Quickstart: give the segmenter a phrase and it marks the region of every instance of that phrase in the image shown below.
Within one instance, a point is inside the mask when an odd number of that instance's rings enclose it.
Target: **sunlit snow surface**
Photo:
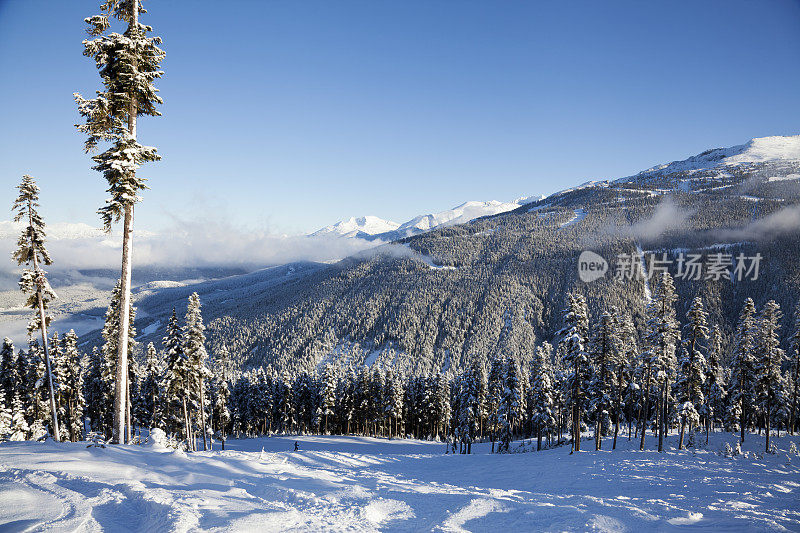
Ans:
[[[488,444],[475,445],[476,455],[444,455],[444,444],[409,440],[386,440],[352,437],[273,437],[228,442],[227,450],[189,454],[138,446],[87,449],[85,443],[0,443],[0,530],[105,531],[536,531],[674,531],[699,528],[708,531],[800,531],[800,457],[787,457],[790,437],[776,438],[780,453],[761,457],[752,452],[763,448],[763,438],[751,434],[745,447],[749,457],[724,458],[716,453],[727,442],[735,442],[732,434],[716,434],[707,449],[677,452],[671,436],[667,453],[635,451],[636,444],[623,438],[617,451],[586,451],[569,456],[567,448],[507,455],[488,455]],[[291,451],[297,439],[301,451]]]

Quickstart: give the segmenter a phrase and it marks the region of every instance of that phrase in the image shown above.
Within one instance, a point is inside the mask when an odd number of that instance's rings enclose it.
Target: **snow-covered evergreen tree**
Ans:
[[[554,411],[554,380],[551,362],[552,354],[552,348],[549,343],[545,342],[536,348],[534,361],[531,370],[531,382],[530,403],[531,420],[537,439],[537,450],[541,450],[542,437],[544,432],[548,433],[556,427],[556,417]]]
[[[390,430],[390,437],[394,437],[400,435],[400,427],[402,426],[404,390],[401,377],[388,368],[386,378],[386,385],[387,389],[386,393],[388,413],[391,419],[393,426]]]
[[[108,231],[114,221],[123,220],[121,295],[121,306],[115,390],[113,439],[114,443],[122,443],[125,438],[126,414],[128,407],[128,339],[125,333],[131,320],[128,313],[131,299],[132,238],[134,203],[139,201],[139,192],[145,188],[145,180],[135,174],[141,164],[160,159],[155,148],[141,145],[137,140],[137,117],[141,115],[158,116],[157,105],[163,103],[152,82],[164,75],[159,66],[165,54],[159,47],[161,38],[148,36],[152,28],[139,22],[139,15],[146,12],[137,0],[119,1],[105,1],[100,5],[101,13],[86,19],[92,39],[84,40],[84,55],[93,59],[99,71],[103,85],[96,98],[88,100],[75,93],[75,98],[85,123],[76,127],[88,136],[85,146],[87,152],[94,150],[101,141],[111,143],[107,150],[92,157],[96,165],[92,168],[104,174],[111,197],[99,211]],[[127,30],[122,34],[110,31],[113,18],[127,24]]]
[[[57,404],[47,337],[47,329],[51,319],[46,313],[49,302],[57,297],[51,287],[41,266],[53,264],[45,247],[45,224],[38,213],[39,201],[39,188],[31,176],[24,175],[18,188],[19,194],[12,206],[15,222],[23,222],[25,226],[18,240],[13,256],[18,265],[25,265],[19,283],[20,290],[28,296],[26,306],[36,311],[34,317],[27,327],[30,336],[34,330],[40,330],[45,367],[45,378],[48,383],[52,434],[55,440],[60,440],[60,434]]]
[[[487,423],[488,411],[488,377],[485,358],[477,357],[473,360],[472,367],[472,375],[474,380],[475,392],[475,409],[478,422],[477,434],[479,438],[483,438],[484,430]]]
[[[617,376],[622,358],[623,347],[620,339],[619,322],[616,309],[611,309],[603,312],[591,335],[589,347],[589,355],[591,363],[591,376],[587,386],[588,406],[595,419],[595,442],[596,450],[601,450],[602,438],[608,429],[607,421],[611,419],[611,410],[615,399],[618,395],[616,389],[618,380]]]
[[[646,355],[647,376],[645,386],[646,399],[643,417],[648,417],[651,392],[650,383],[657,386],[657,399],[655,416],[659,439],[658,452],[663,451],[663,443],[671,401],[671,391],[670,382],[675,371],[677,362],[675,354],[680,335],[679,323],[676,319],[674,305],[677,298],[672,277],[667,272],[663,272],[658,280],[652,298],[647,307],[647,331],[645,339],[648,347]],[[644,420],[642,420],[642,427],[640,449],[644,449]]]
[[[559,332],[560,340],[559,345],[565,372],[564,381],[564,394],[565,400],[570,409],[570,422],[573,451],[580,451],[580,439],[585,399],[585,388],[589,373],[589,357],[587,352],[589,321],[587,304],[585,298],[581,294],[571,293],[567,297],[568,302],[564,314],[564,328]]]
[[[451,416],[450,388],[447,376],[444,373],[440,372],[436,375],[434,387],[434,400],[433,404],[434,408],[434,422],[435,428],[433,437],[437,438],[441,435],[447,436],[448,428],[450,424]]]
[[[12,417],[11,426],[9,432],[9,440],[14,441],[22,441],[29,437],[30,428],[27,422],[25,414],[25,410],[19,391],[14,391],[10,408]]]
[[[731,430],[740,429],[740,442],[744,443],[745,435],[754,404],[754,375],[756,363],[754,353],[756,341],[756,309],[752,298],[747,298],[741,312],[734,336],[731,365],[731,376],[729,390],[728,424]]]
[[[618,378],[614,420],[615,426],[612,447],[615,451],[620,427],[620,419],[624,410],[628,425],[628,441],[631,437],[631,430],[636,406],[641,398],[640,391],[640,380],[642,372],[642,360],[639,347],[638,333],[630,314],[626,313],[622,317],[620,324],[620,337],[622,348],[622,356],[617,373]]]
[[[716,422],[720,421],[724,411],[725,401],[727,394],[727,388],[722,363],[723,352],[722,343],[722,334],[719,326],[715,325],[711,330],[708,350],[707,369],[705,381],[705,396],[706,402],[703,412],[706,423],[706,444],[708,444],[710,431]]]
[[[161,428],[164,422],[163,417],[163,406],[160,400],[162,391],[163,373],[162,361],[152,341],[146,348],[146,357],[144,373],[139,393],[140,395],[140,403],[142,407],[142,421],[148,429],[157,428]]]
[[[335,395],[337,386],[337,382],[335,368],[329,364],[323,368],[321,379],[321,402],[322,415],[324,420],[323,425],[324,434],[328,434],[328,418],[334,415],[333,409],[336,403]]]
[[[470,367],[462,373],[459,379],[459,388],[457,400],[458,404],[458,434],[460,442],[462,446],[462,453],[471,454],[471,447],[476,437],[476,433],[479,422],[477,410],[477,387],[475,382],[474,369]]]
[[[58,415],[60,433],[57,440],[70,440],[67,417],[67,403],[66,399],[69,395],[67,380],[67,364],[64,358],[63,347],[58,332],[53,332],[49,342],[49,348],[53,381],[53,387],[56,394],[56,407]]]
[[[197,411],[201,431],[203,435],[203,442],[204,450],[208,450],[207,417],[205,394],[205,383],[212,376],[207,366],[208,355],[205,346],[205,327],[202,320],[201,305],[198,293],[194,291],[189,298],[187,309],[185,331],[184,350],[189,362],[191,387],[199,404]]]
[[[227,432],[227,427],[231,419],[231,414],[228,406],[231,394],[229,388],[228,382],[229,354],[227,347],[223,344],[216,353],[215,362],[213,370],[213,400],[212,425],[216,424],[217,431],[222,442],[223,450]],[[273,386],[270,394],[275,395],[275,387]]]
[[[0,386],[0,441],[9,440],[12,431],[13,419],[12,410],[9,404],[6,403],[6,395],[1,384]]]
[[[114,406],[116,401],[116,386],[119,349],[119,334],[121,319],[120,313],[123,297],[121,282],[117,281],[112,291],[111,299],[105,315],[105,320],[102,335],[104,342],[102,349],[102,353],[105,360],[103,367],[103,382],[107,388],[103,396],[103,401],[108,404],[101,409],[106,415],[103,423],[108,438],[113,438]],[[136,313],[136,308],[129,304],[127,316],[129,317],[128,328],[128,333],[125,344],[127,348],[126,361],[131,361],[136,344],[135,338],[136,332],[134,324]],[[126,362],[125,395],[125,414],[126,420],[130,418],[130,389],[132,374],[130,366]],[[125,427],[126,431],[124,438],[127,443],[130,439],[131,425],[126,423]]]
[[[85,414],[89,419],[93,431],[110,435],[110,426],[112,402],[110,400],[113,393],[113,369],[98,347],[94,347],[88,359],[88,365],[84,381]]]
[[[678,378],[675,385],[679,406],[680,426],[679,449],[683,449],[685,432],[687,428],[690,432],[699,425],[700,417],[700,412],[705,404],[704,389],[706,377],[708,371],[706,359],[703,353],[704,343],[708,338],[708,317],[705,311],[702,298],[695,297],[686,315],[687,321],[684,327],[683,347],[679,365]]]
[[[0,349],[0,387],[3,388],[5,396],[4,400],[6,405],[11,407],[15,392],[22,390],[25,376],[24,361],[21,360],[15,352],[14,343],[6,336]]]
[[[27,395],[27,417],[30,429],[29,439],[38,440],[52,434],[52,427],[47,423],[51,418],[51,408],[48,401],[49,391],[46,366],[42,349],[37,341],[31,341],[26,355],[27,366],[26,387],[30,387]]]
[[[503,359],[496,353],[491,359],[489,365],[489,371],[487,381],[487,411],[488,429],[492,442],[492,452],[494,452],[494,443],[497,438],[500,427],[500,407],[502,400],[505,387],[504,381],[505,371],[505,364]]]
[[[186,441],[187,448],[191,449],[191,430],[187,405],[192,383],[190,362],[184,350],[183,343],[183,329],[180,325],[174,308],[167,326],[166,336],[162,339],[165,352],[164,390],[165,396],[165,422],[169,432],[180,435],[182,439]]]
[[[778,332],[780,326],[779,322],[782,316],[779,305],[774,300],[770,300],[765,305],[757,321],[757,334],[755,346],[754,389],[756,404],[763,414],[766,438],[766,451],[770,452],[770,441],[773,418],[779,420],[786,402],[784,380],[781,371],[781,366],[785,357],[784,351],[780,347],[780,340]]]
[[[69,438],[73,441],[79,440],[83,437],[84,427],[84,411],[85,407],[84,390],[84,383],[83,358],[78,349],[78,337],[72,329],[64,337],[62,341],[63,363],[64,372],[62,384],[62,394],[61,399],[66,410],[64,421]]]
[[[508,445],[513,438],[517,433],[521,425],[523,415],[525,411],[524,398],[524,385],[519,365],[517,361],[513,356],[506,359],[505,372],[504,389],[500,407],[502,432],[504,436],[502,440],[504,451],[508,451]]]
[[[800,391],[800,303],[798,303],[795,312],[795,320],[794,329],[789,344],[789,352],[788,357],[790,361],[790,365],[788,379],[788,388],[791,394],[790,401],[791,402],[789,424],[789,433],[793,435],[797,428],[797,417],[800,398],[798,398]]]

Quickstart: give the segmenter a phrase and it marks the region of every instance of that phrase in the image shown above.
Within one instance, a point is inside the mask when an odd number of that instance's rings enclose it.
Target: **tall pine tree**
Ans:
[[[790,362],[789,377],[789,388],[791,392],[791,400],[789,427],[789,432],[793,435],[797,427],[798,397],[800,386],[800,303],[798,303],[795,312],[795,322],[794,329],[790,341],[789,358]]]
[[[18,188],[19,194],[12,207],[15,222],[23,222],[25,226],[18,240],[13,256],[18,265],[26,265],[19,282],[20,289],[28,296],[26,305],[37,312],[28,327],[29,336],[36,329],[40,330],[46,373],[45,379],[48,383],[53,439],[60,441],[60,434],[57,403],[47,337],[47,329],[51,318],[45,314],[49,302],[57,297],[48,282],[45,271],[41,269],[41,265],[50,265],[52,262],[44,244],[45,238],[45,224],[38,213],[39,201],[39,188],[31,176],[24,175]]]
[[[113,223],[123,219],[121,283],[121,305],[115,389],[113,443],[122,443],[126,433],[126,412],[128,408],[128,338],[126,334],[130,320],[133,219],[134,205],[139,199],[138,193],[146,187],[143,179],[135,173],[142,163],[159,160],[156,148],[140,145],[137,140],[137,117],[141,115],[158,116],[157,105],[163,103],[152,82],[164,75],[159,66],[165,54],[158,46],[162,43],[160,37],[149,37],[152,27],[139,23],[139,15],[145,13],[138,0],[104,0],[100,7],[102,13],[85,19],[91,39],[84,40],[84,55],[93,59],[99,71],[103,85],[96,98],[88,100],[75,93],[75,99],[86,123],[76,126],[88,136],[85,146],[87,152],[94,150],[100,141],[111,143],[108,149],[92,158],[96,164],[93,168],[102,173],[108,184],[111,197],[99,211],[107,231]],[[112,18],[128,25],[124,35],[110,31]]]
[[[729,409],[728,414],[729,426],[733,429],[738,425],[740,432],[740,442],[744,443],[746,430],[748,425],[754,402],[754,375],[756,362],[754,355],[756,340],[756,309],[752,298],[747,298],[740,314],[733,342],[733,349],[731,365],[731,378],[729,390]]]
[[[586,383],[589,375],[588,337],[589,321],[587,304],[585,298],[579,294],[571,293],[568,297],[568,304],[564,314],[564,328],[559,332],[562,357],[565,372],[564,391],[566,402],[570,407],[572,446],[572,451],[580,451],[581,425],[582,425]]]
[[[691,431],[699,424],[700,411],[705,404],[704,389],[707,371],[707,363],[703,352],[705,348],[704,343],[708,337],[708,321],[707,314],[704,309],[702,298],[695,297],[686,316],[687,322],[684,328],[684,337],[682,354],[679,363],[679,371],[676,386],[679,405],[680,426],[679,449],[683,449],[685,432],[687,428]]]
[[[184,349],[189,362],[191,373],[190,379],[192,388],[199,402],[198,415],[200,422],[200,427],[203,434],[203,442],[204,450],[208,450],[206,421],[205,382],[211,375],[207,365],[208,355],[205,346],[205,329],[202,318],[199,295],[195,292],[190,295],[187,310]]]
[[[648,374],[645,393],[646,397],[644,414],[646,418],[650,400],[650,380],[657,386],[656,424],[658,429],[658,451],[662,452],[670,400],[670,381],[676,369],[676,346],[680,338],[679,324],[676,318],[674,305],[677,298],[672,277],[663,271],[647,309],[647,326],[646,341],[648,346],[647,359]],[[644,449],[644,424],[642,424],[640,449]]]
[[[758,332],[755,349],[755,395],[756,403],[763,414],[766,433],[766,451],[770,452],[770,442],[773,417],[777,419],[785,400],[783,377],[781,373],[781,366],[785,357],[784,352],[780,347],[780,342],[778,331],[780,327],[779,322],[782,315],[779,304],[770,299],[765,305],[759,317],[757,324]]]

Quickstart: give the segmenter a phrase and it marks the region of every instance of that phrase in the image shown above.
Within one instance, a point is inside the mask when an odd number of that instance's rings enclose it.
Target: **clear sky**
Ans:
[[[371,214],[401,222],[418,214],[443,210],[467,200],[507,199],[551,192],[589,179],[622,177],[658,163],[690,156],[712,147],[740,144],[755,136],[800,134],[800,2],[794,0],[512,2],[456,0],[268,1],[146,0],[143,20],[164,38],[163,117],[140,120],[140,142],[158,147],[164,159],[143,169],[152,187],[137,210],[137,227],[158,231],[177,219],[227,220],[238,225],[290,233],[309,231],[349,216]],[[97,12],[99,0],[0,0],[0,183],[9,208],[20,174],[29,173],[40,179],[46,220],[100,224],[95,211],[105,200],[104,182],[82,150],[83,137],[72,126],[79,120],[72,97],[74,90],[91,97],[101,82],[91,61],[82,56],[83,18]]]

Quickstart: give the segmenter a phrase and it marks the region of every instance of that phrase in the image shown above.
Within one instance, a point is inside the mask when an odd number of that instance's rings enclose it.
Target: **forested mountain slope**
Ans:
[[[621,180],[588,183],[505,213],[407,238],[331,265],[294,265],[214,282],[142,294],[138,297],[140,341],[160,341],[170,308],[194,290],[201,292],[213,353],[223,342],[244,366],[272,363],[281,368],[310,368],[333,358],[392,364],[408,372],[462,366],[475,357],[501,352],[527,361],[537,340],[550,340],[559,327],[566,294],[575,288],[585,294],[594,313],[611,304],[631,311],[639,325],[648,293],[646,278],[614,280],[616,256],[644,251],[646,272],[651,252],[660,259],[675,260],[682,254],[700,253],[706,268],[716,254],[762,256],[758,278],[732,279],[676,279],[681,319],[695,294],[703,295],[712,318],[729,331],[745,297],[752,297],[758,305],[772,298],[782,305],[788,322],[800,295],[800,182],[799,137],[757,139],[739,147],[709,151],[688,160],[664,165]],[[583,250],[592,250],[609,261],[609,272],[597,281],[585,283],[578,278],[578,258]],[[676,276],[676,262],[668,270]]]

